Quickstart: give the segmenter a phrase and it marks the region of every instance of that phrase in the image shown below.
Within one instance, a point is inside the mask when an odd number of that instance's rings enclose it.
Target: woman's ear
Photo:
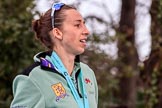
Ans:
[[[53,28],[52,32],[53,32],[54,37],[60,40],[64,39],[63,38],[62,32],[57,28]]]

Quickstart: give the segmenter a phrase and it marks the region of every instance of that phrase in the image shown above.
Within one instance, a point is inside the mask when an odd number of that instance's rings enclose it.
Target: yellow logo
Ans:
[[[52,88],[57,97],[56,96],[56,101],[59,101],[60,99],[66,97],[64,96],[68,96],[66,93],[66,91],[62,84],[61,83],[57,83],[57,84],[52,85]]]

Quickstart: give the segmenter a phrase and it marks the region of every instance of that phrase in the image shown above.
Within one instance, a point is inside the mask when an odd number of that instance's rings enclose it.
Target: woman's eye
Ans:
[[[76,24],[75,26],[79,28],[80,26],[80,24]]]

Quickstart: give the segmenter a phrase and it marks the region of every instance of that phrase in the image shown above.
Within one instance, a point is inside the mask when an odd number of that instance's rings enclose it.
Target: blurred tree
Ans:
[[[98,34],[94,32],[90,38],[91,45],[82,57],[84,61],[89,63],[95,71],[97,78],[99,86],[99,108],[118,108],[122,107],[127,108],[161,108],[162,95],[161,90],[162,92],[162,79],[161,81],[162,73],[161,75],[162,69],[162,65],[161,67],[162,61],[162,39],[161,34],[162,36],[161,28],[162,30],[162,0],[152,0],[152,6],[150,11],[152,19],[151,24],[152,24],[151,28],[152,42],[152,50],[149,58],[144,61],[144,66],[139,69],[138,64],[140,62],[138,59],[137,51],[135,47],[135,17],[136,17],[135,12],[136,0],[122,0],[121,17],[119,25],[119,29],[117,29],[118,45],[118,59],[116,60],[111,59],[103,52],[96,46],[100,44],[108,42],[107,40],[109,36],[108,32],[104,33],[105,38],[103,38],[103,34]],[[98,22],[106,24],[109,27],[111,23],[108,23],[98,16],[90,15],[90,16],[85,17],[93,22]],[[111,72],[114,68],[116,73],[117,71],[118,76],[116,77],[120,79],[119,84],[119,91],[117,85],[119,80],[113,80],[117,78],[112,75]],[[137,82],[141,80],[142,78],[143,82]],[[138,75],[140,70],[140,78]],[[93,25],[92,28],[96,28]],[[111,83],[113,86],[110,87]],[[120,104],[118,105],[114,103]]]
[[[138,72],[138,68],[137,66],[138,62],[138,58],[137,51],[135,47],[135,33],[134,35],[135,29],[135,12],[136,0],[122,0],[121,15],[119,24],[118,35],[117,33],[118,39],[118,56],[118,65],[117,65],[119,70],[118,70],[120,75],[119,76],[120,81],[119,84],[120,90],[119,97],[120,101],[119,102],[121,107],[132,108],[136,108],[136,96],[137,84],[136,86]]]
[[[147,60],[144,61],[144,66],[142,70],[140,75],[142,80],[143,80],[144,89],[145,89],[144,95],[144,100],[146,107],[144,108],[162,108],[162,88],[162,78],[161,80],[162,74],[162,0],[152,0],[152,4],[150,12],[151,16],[151,28],[152,42],[152,46],[150,56]]]
[[[34,35],[31,31],[31,22],[33,18],[34,15],[32,14],[34,7],[33,0],[29,0],[25,1],[21,0],[1,0],[0,3],[0,8],[1,6],[0,13],[0,61],[1,59],[0,66],[0,107],[3,108],[8,108],[12,99],[12,89],[11,91],[12,86],[12,82],[15,75],[21,72],[23,68],[24,68],[31,63],[32,59],[33,56],[38,49],[38,45],[34,41]]]
[[[98,22],[102,24],[105,24],[107,28],[114,28],[117,29],[118,47],[119,51],[118,54],[118,58],[117,60],[112,58],[103,51],[101,51],[99,46],[96,45],[107,44],[108,44],[115,41],[117,37],[110,37],[109,35],[109,31],[108,29],[103,33],[99,34],[94,31],[93,32],[91,37],[90,38],[90,46],[84,55],[89,64],[92,68],[95,71],[99,86],[99,107],[102,108],[118,108],[122,107],[131,108],[136,108],[136,86],[138,70],[137,63],[138,65],[138,57],[136,49],[134,44],[135,38],[134,34],[135,28],[135,8],[136,4],[135,0],[123,0],[122,2],[121,15],[121,19],[119,24],[119,28],[116,28],[115,24],[114,26],[113,19],[111,19],[112,22],[107,22],[103,19],[98,16],[92,15],[90,15],[86,17],[86,21]],[[96,26],[92,24],[91,28],[95,28]],[[106,9],[104,3],[102,7]],[[107,15],[112,15],[109,13],[107,13]],[[108,17],[112,18],[111,16]]]

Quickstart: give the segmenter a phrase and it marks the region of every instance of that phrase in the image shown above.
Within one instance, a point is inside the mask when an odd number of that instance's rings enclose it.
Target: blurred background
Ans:
[[[31,28],[31,21],[40,17],[44,12],[50,8],[53,2],[60,1],[69,4],[75,5],[85,19],[87,26],[91,33],[88,40],[88,46],[84,54],[81,55],[81,61],[88,64],[94,71],[97,79],[99,90],[99,103],[98,108],[162,108],[162,0],[90,0],[17,0],[1,0],[0,3],[0,75],[0,108],[8,108],[13,98],[12,89],[12,81],[17,74],[21,73],[23,69],[33,63],[33,56],[38,52],[46,50],[35,38]]]

